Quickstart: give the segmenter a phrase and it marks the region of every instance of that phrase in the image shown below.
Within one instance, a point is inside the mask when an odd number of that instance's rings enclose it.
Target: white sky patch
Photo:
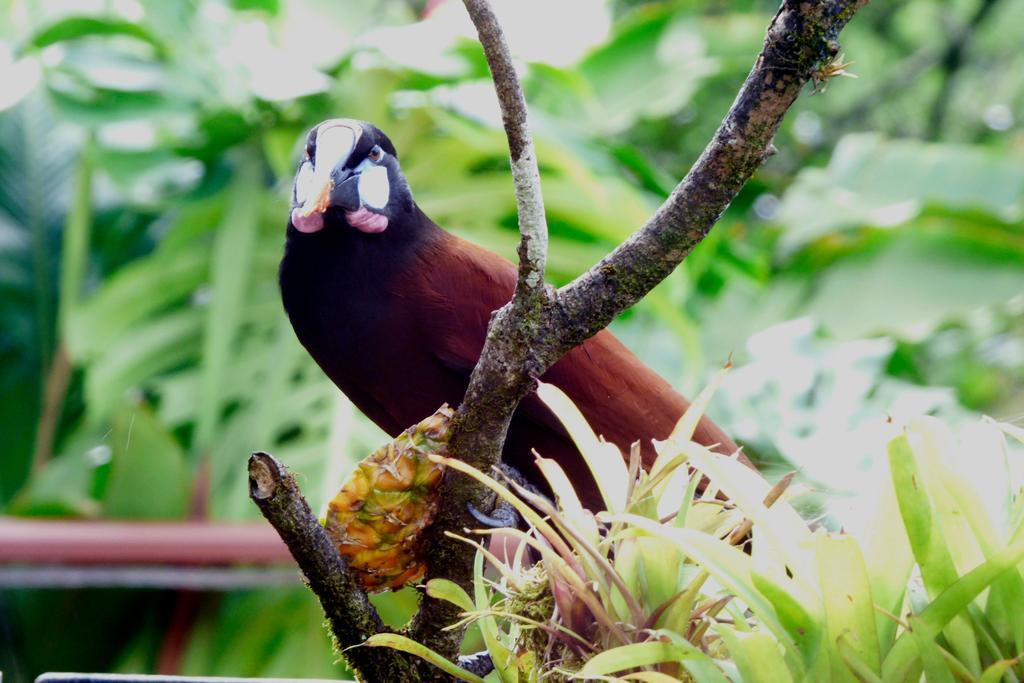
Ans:
[[[589,0],[496,0],[493,4],[515,57],[522,60],[565,67],[576,63],[590,50],[607,39],[611,28],[611,16],[606,2]],[[477,40],[476,33],[462,3],[449,0],[436,9],[426,20],[405,26],[384,28],[368,32],[357,41],[359,45],[376,49],[387,58],[401,65],[439,75],[456,76],[465,70],[465,61],[449,52],[459,39]]]
[[[217,50],[216,59],[228,71],[241,71],[248,81],[253,93],[265,101],[277,101],[294,99],[326,90],[330,82],[327,76],[313,67],[306,52],[290,48],[284,50],[272,40],[268,25],[262,21],[225,22],[224,29],[227,34],[221,48]]]
[[[867,214],[868,219],[873,223],[879,227],[890,227],[900,225],[917,216],[920,210],[920,202],[916,200],[908,200],[908,201],[897,203],[871,210]]]
[[[390,193],[390,187],[387,168],[380,166],[374,166],[360,173],[358,184],[360,201],[365,205],[379,210],[387,205]]]
[[[45,47],[40,53],[40,59],[43,65],[52,68],[58,66],[64,59],[67,51],[63,45],[59,44],[55,44]]]
[[[145,17],[145,10],[141,3],[136,0],[114,0],[112,4],[115,15],[126,20],[134,22],[142,21]]]
[[[158,138],[156,125],[152,122],[147,120],[137,120],[110,123],[102,125],[98,130],[98,139],[105,148],[127,150],[140,150],[149,149],[157,145]]]
[[[494,6],[515,55],[525,60],[545,63],[557,66],[568,66],[578,61],[592,48],[604,42],[610,33],[611,19],[607,3],[591,0],[498,0]],[[469,26],[469,21],[462,3],[449,1],[444,9],[457,12]],[[476,41],[476,31],[470,27],[469,36]]]
[[[163,70],[155,65],[143,63],[131,63],[109,58],[100,54],[92,54],[88,60],[77,58],[70,60],[78,71],[84,75],[92,85],[123,91],[135,91],[158,90],[164,82]]]
[[[468,82],[461,82],[451,86],[443,85],[433,89],[428,95],[431,101],[437,106],[454,110],[477,121],[493,127],[501,128],[502,122],[500,108],[495,94],[493,82],[488,79]]]
[[[41,79],[41,68],[37,60],[31,57],[16,60],[8,43],[0,41],[0,83],[5,84],[0,91],[0,111],[13,107],[37,87]]]

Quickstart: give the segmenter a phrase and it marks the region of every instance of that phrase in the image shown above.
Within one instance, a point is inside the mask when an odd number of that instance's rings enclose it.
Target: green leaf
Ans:
[[[776,614],[771,602],[755,587],[752,575],[752,561],[750,557],[738,549],[711,535],[690,529],[680,529],[664,526],[646,518],[630,514],[608,516],[609,521],[620,522],[635,526],[647,533],[673,543],[689,557],[710,573],[716,581],[746,604],[760,620],[762,625],[771,631],[786,646],[796,654],[797,650],[786,629]]]
[[[724,624],[719,623],[712,626],[726,644],[731,657],[735,662],[742,676],[743,683],[784,683],[802,679],[791,673],[785,662],[778,642],[768,633],[761,631],[740,632]]]
[[[839,229],[867,225],[891,226],[905,224],[915,219],[928,204],[965,209],[980,209],[1009,221],[1016,220],[1024,209],[1020,201],[1024,193],[1024,164],[1010,155],[977,146],[924,143],[913,139],[893,140],[871,133],[845,136],[836,147],[828,167],[824,169],[806,169],[800,172],[784,196],[776,220],[786,227],[781,247],[788,252]]]
[[[490,601],[483,575],[484,559],[483,552],[477,551],[474,560],[474,575],[473,579],[475,610],[484,615],[478,620],[479,628],[495,668],[501,680],[505,683],[518,683],[518,672],[514,653],[501,641],[501,635],[496,619],[488,613],[491,607]]]
[[[232,7],[237,10],[260,10],[272,15],[277,15],[280,8],[280,0],[231,0]]]
[[[149,44],[161,55],[167,50],[159,39],[140,24],[112,17],[80,16],[71,16],[60,20],[42,29],[30,38],[28,44],[38,49],[60,42],[91,36],[105,36],[116,35],[132,37]]]
[[[725,368],[716,373],[712,379],[691,403],[674,427],[667,440],[681,444],[692,441],[694,432],[705,413],[712,398],[724,378],[728,368]],[[650,470],[650,475],[654,476],[668,464],[677,455],[678,449],[666,449],[660,452]]]
[[[364,642],[362,646],[375,647],[388,647],[414,655],[432,664],[446,673],[460,680],[470,683],[484,683],[484,679],[459,667],[441,655],[409,638],[398,634],[383,633],[373,635]]]
[[[924,475],[919,469],[907,436],[903,435],[891,441],[889,447],[890,468],[902,518],[928,594],[933,599],[957,581],[958,575],[926,487]],[[980,674],[981,668],[976,638],[972,628],[964,615],[952,617],[945,628],[945,634],[955,652],[975,675]]]
[[[258,210],[263,189],[258,173],[259,165],[249,154],[242,156],[237,174],[230,192],[223,222],[216,232],[210,269],[211,301],[207,309],[203,332],[202,369],[200,384],[200,402],[192,448],[199,454],[209,447],[221,415],[225,394],[225,378],[226,368],[233,353],[244,307],[249,294],[248,288],[258,227]]]
[[[147,407],[141,405],[134,408],[122,410],[113,416],[109,439],[112,451],[111,472],[103,498],[103,512],[106,517],[136,519],[171,519],[184,517],[187,511],[191,487],[191,478],[183,451],[171,435],[166,432]]]
[[[679,593],[669,598],[669,604],[656,624],[667,630],[681,633],[685,633],[689,627],[694,606],[701,595],[702,590],[710,575],[706,570],[702,570],[691,578],[688,585]],[[681,565],[679,573],[681,583],[685,580],[683,577],[685,570]]]
[[[182,309],[125,333],[106,349],[104,355],[87,369],[85,391],[89,420],[95,424],[105,419],[122,400],[127,392],[157,374],[195,357],[199,348],[199,335],[202,323],[202,311],[195,309]]]
[[[323,612],[314,595],[304,585],[261,590],[229,591],[200,611],[190,638],[186,641],[179,672],[183,676],[250,677],[289,677],[301,672],[303,676],[337,680],[352,680],[332,648],[327,629],[323,625]],[[140,666],[146,667],[152,652],[152,646],[143,653]],[[139,668],[119,668],[115,670],[130,673]],[[162,637],[163,628],[158,628],[158,635]]]
[[[937,596],[914,620],[914,624],[919,633],[915,636],[906,631],[899,637],[883,663],[883,680],[893,683],[908,680],[917,659],[917,638],[923,637],[933,640],[950,622],[964,611],[979,594],[987,588],[1005,572],[1016,568],[1024,559],[1024,542],[1018,542],[998,552],[994,556],[962,577]]]
[[[974,485],[952,469],[966,457],[983,468],[986,462],[1005,463],[1004,443],[997,429],[988,425],[978,425],[976,429],[963,432],[964,443],[959,445],[955,435],[945,424],[935,418],[925,417],[914,421],[911,427],[914,434],[920,437],[920,446],[914,451],[921,459],[936,506],[943,520],[944,533],[958,567],[962,570],[977,565],[983,557],[987,559],[1007,544],[997,527],[1004,527],[1006,521],[989,517],[993,507],[985,505]],[[1014,644],[1015,652],[1024,649],[1024,616],[1018,606],[1024,603],[1024,582],[1019,572],[1009,572],[993,584],[984,608],[1001,639]],[[989,496],[996,492],[986,491]]]
[[[553,385],[538,382],[537,395],[555,415],[563,425],[582,455],[596,481],[608,511],[619,512],[625,510],[629,482],[628,471],[617,446],[599,440],[580,411],[562,391]]]
[[[454,582],[447,579],[432,579],[426,583],[426,591],[428,596],[438,599],[445,600],[457,606],[465,612],[473,612],[475,608],[471,599],[464,589]]]
[[[860,646],[853,643],[849,633],[841,633],[836,642],[837,652],[850,673],[860,683],[883,683],[880,675],[860,658],[859,650]]]
[[[639,568],[641,575],[641,590],[637,595],[643,595],[650,605],[660,605],[673,597],[680,589],[679,583],[680,567],[684,558],[677,548],[666,545],[661,539],[640,537],[635,539],[636,548],[639,552]]]
[[[915,628],[915,618],[910,618],[910,633],[918,649],[918,654],[923,665],[926,679],[929,683],[954,683],[953,675],[942,655],[941,649],[934,639],[928,637],[924,630]]]
[[[778,579],[754,570],[751,574],[754,585],[771,603],[779,620],[800,652],[806,669],[813,669],[817,659],[821,654],[824,620],[820,612],[820,607],[810,594],[801,594],[796,581],[787,580],[782,575]]]
[[[589,659],[579,671],[580,676],[589,677],[606,675],[625,670],[668,662],[680,663],[690,671],[698,681],[713,683],[727,683],[728,679],[719,671],[713,660],[698,649],[684,640],[679,639],[672,642],[657,640],[618,646],[601,652]]]
[[[734,459],[721,457],[704,448],[692,448],[687,451],[693,465],[708,476],[713,484],[719,489],[748,517],[754,522],[757,542],[763,551],[772,553],[776,562],[789,567],[796,579],[803,581],[813,581],[816,576],[815,560],[808,543],[811,536],[806,523],[786,501],[779,501],[770,507],[765,506],[764,501],[772,486],[758,473]]]
[[[1004,303],[1020,292],[1020,283],[1024,274],[1024,258],[1009,250],[981,248],[978,242],[930,233],[924,230],[909,230],[903,233],[885,236],[884,244],[877,248],[861,251],[839,261],[819,274],[814,283],[813,296],[804,311],[820,321],[832,335],[845,339],[862,338],[878,332],[892,332],[911,339],[919,339],[938,324],[955,316],[966,315],[982,306]],[[886,306],[871,305],[885,300]]]
[[[209,254],[201,247],[166,255],[158,254],[141,259],[125,267],[112,276],[92,296],[71,312],[67,333],[71,353],[77,362],[87,362],[109,351],[109,347],[151,315],[181,301],[203,282],[209,261]]]
[[[62,337],[66,332],[71,314],[79,304],[81,292],[88,266],[90,233],[92,219],[91,194],[93,170],[92,157],[92,143],[90,139],[83,148],[76,173],[74,198],[66,219],[61,256],[58,322],[58,332]]]
[[[1013,659],[1006,659],[995,662],[985,669],[981,677],[979,678],[978,683],[996,683],[1013,667],[1020,661],[1018,657]]]
[[[889,614],[898,614],[903,604],[907,583],[914,565],[914,559],[904,526],[893,522],[901,515],[893,480],[890,476],[880,482],[881,491],[861,546],[873,601]],[[894,642],[898,623],[879,611],[875,616],[880,655],[884,658]]]
[[[94,486],[96,467],[84,452],[69,452],[47,462],[42,469],[34,473],[20,493],[11,503],[6,512],[14,515],[29,516],[96,517],[101,508],[91,494]]]
[[[588,80],[593,93],[589,109],[592,113],[586,120],[598,130],[616,132],[625,128],[641,117],[664,117],[678,110],[689,101],[701,80],[717,72],[718,64],[706,55],[707,45],[698,25],[684,18],[674,20],[673,6],[669,4],[663,6],[653,5],[635,13],[630,21],[624,24],[609,43],[593,51],[579,66],[580,73]]]
[[[180,101],[171,99],[165,93],[154,90],[117,90],[100,86],[60,89],[61,81],[49,81],[47,85],[47,92],[57,111],[65,118],[87,127],[97,127],[116,122],[159,117],[185,113],[187,106]]]
[[[874,604],[862,553],[856,540],[849,536],[820,533],[816,539],[816,554],[826,619],[833,680],[838,681],[849,678],[849,673],[845,670],[844,661],[855,660],[877,677],[881,672],[881,661],[876,628]],[[846,644],[846,654],[838,649],[841,638]]]

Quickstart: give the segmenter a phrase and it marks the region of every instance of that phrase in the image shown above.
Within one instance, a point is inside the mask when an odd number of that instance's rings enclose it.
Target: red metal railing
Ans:
[[[0,563],[23,564],[180,565],[293,564],[292,559],[286,547],[271,527],[262,523],[83,521],[71,520],[47,520],[0,517]]]

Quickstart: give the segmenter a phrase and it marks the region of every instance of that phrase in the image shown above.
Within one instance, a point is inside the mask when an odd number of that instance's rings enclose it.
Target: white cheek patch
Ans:
[[[373,166],[362,172],[359,177],[358,188],[360,200],[364,205],[377,209],[382,209],[387,205],[390,194],[390,187],[387,167]]]
[[[294,187],[294,198],[297,205],[303,205],[308,197],[310,191],[314,173],[311,162],[305,161],[301,166],[296,176]]]

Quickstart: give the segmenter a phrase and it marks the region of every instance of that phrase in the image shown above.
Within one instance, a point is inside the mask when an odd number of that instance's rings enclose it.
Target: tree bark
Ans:
[[[271,525],[276,529],[296,560],[309,587],[320,601],[338,649],[362,681],[388,681],[417,680],[414,676],[417,664],[409,657],[391,649],[359,647],[371,635],[388,631],[365,593],[306,502],[294,478],[278,460],[267,453],[257,452],[250,457],[248,466],[250,497]]]

